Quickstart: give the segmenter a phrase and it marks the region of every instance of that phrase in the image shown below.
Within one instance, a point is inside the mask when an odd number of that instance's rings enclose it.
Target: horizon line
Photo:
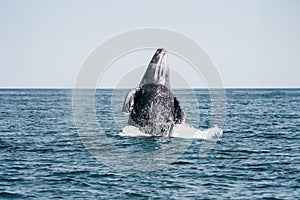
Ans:
[[[172,87],[172,89],[300,89],[300,87],[288,87],[282,86],[284,87],[222,87],[210,87],[212,88],[206,87],[191,87],[187,88],[183,87]],[[72,87],[0,87],[1,90],[10,89],[59,89],[81,89],[131,89],[135,87],[123,87],[119,88],[109,87],[101,87],[97,88],[87,87],[78,88]]]

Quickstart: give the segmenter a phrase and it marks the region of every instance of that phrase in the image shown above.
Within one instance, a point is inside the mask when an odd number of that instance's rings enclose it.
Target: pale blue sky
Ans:
[[[216,1],[212,0],[204,1],[195,0],[191,1],[113,1],[67,0],[0,0],[0,87],[73,87],[77,75],[82,64],[92,50],[112,36],[124,31],[144,27],[155,27],[175,30],[192,38],[204,48],[217,66],[225,87],[300,87],[300,1],[294,0],[274,0]]]

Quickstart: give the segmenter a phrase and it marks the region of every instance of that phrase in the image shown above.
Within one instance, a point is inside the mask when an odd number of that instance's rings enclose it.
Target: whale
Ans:
[[[124,101],[122,112],[128,115],[129,113],[128,125],[136,127],[144,133],[154,136],[170,137],[172,133],[174,125],[181,124],[185,121],[185,111],[183,106],[173,92],[170,85],[170,74],[169,66],[167,62],[167,51],[163,48],[157,49],[150,62],[138,86],[130,91],[128,93]]]

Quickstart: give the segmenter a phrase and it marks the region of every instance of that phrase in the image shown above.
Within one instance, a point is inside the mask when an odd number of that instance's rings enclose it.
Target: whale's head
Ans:
[[[161,48],[159,48],[155,53],[152,58],[144,75],[141,81],[139,86],[141,86],[150,83],[160,84],[170,88],[169,75],[169,67],[167,63],[167,52],[165,49]]]

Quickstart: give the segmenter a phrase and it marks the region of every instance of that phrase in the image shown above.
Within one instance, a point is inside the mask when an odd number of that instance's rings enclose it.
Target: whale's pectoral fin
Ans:
[[[175,124],[180,124],[184,122],[185,118],[185,112],[184,108],[180,103],[177,98],[178,97],[174,97],[174,120]]]
[[[126,97],[123,105],[122,112],[127,113],[127,114],[131,112],[133,108],[134,104],[134,99],[137,92],[141,90],[140,89],[139,87],[137,88],[136,88],[132,90],[128,93]]]

